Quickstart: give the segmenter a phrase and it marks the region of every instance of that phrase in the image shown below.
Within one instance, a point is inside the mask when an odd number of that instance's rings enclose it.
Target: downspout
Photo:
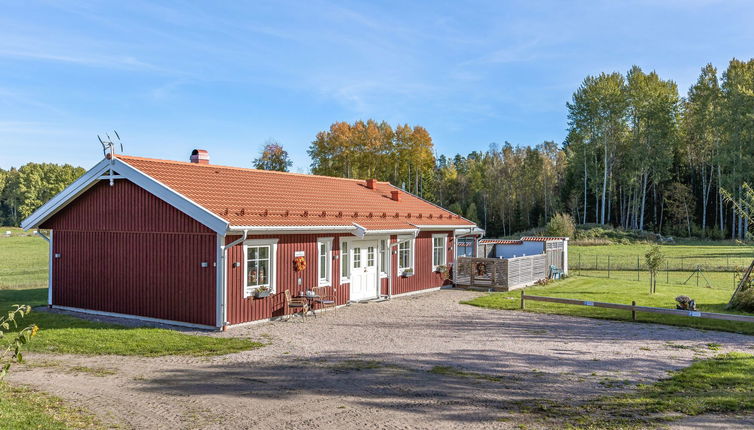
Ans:
[[[48,307],[51,308],[52,306],[52,272],[53,262],[54,254],[53,256],[52,234],[52,230],[50,230],[50,237],[45,236],[42,232],[36,231],[36,234],[48,242],[49,249],[48,280]]]
[[[223,273],[222,286],[222,326],[221,330],[225,332],[229,323],[227,317],[227,253],[229,249],[245,241],[248,236],[248,229],[244,229],[242,237],[226,245],[221,245],[221,255],[222,261],[221,261]]]

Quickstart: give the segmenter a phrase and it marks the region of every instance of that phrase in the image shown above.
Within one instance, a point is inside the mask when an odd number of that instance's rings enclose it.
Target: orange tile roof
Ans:
[[[526,236],[521,238],[522,241],[537,241],[541,242],[552,241],[569,240],[568,239],[567,237],[555,237],[535,236]]]
[[[118,159],[167,186],[229,222],[233,226],[351,226],[355,223],[370,230],[414,229],[415,225],[471,227],[474,223],[385,182],[378,182],[375,190],[367,188],[365,180],[350,179],[222,166],[117,155]],[[400,201],[391,200],[392,190],[400,190],[401,196]]]
[[[518,245],[523,244],[523,240],[516,240],[494,239],[481,239],[480,238],[479,243],[486,244],[516,244]]]

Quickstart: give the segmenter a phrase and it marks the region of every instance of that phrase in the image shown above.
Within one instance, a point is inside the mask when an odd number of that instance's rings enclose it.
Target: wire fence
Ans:
[[[708,257],[667,257],[658,275],[658,281],[670,284],[691,285],[705,287],[727,289],[735,288],[743,272],[753,262],[751,257],[712,256]],[[643,256],[599,254],[576,254],[569,257],[569,270],[579,276],[595,277],[638,281],[649,280],[649,272]]]

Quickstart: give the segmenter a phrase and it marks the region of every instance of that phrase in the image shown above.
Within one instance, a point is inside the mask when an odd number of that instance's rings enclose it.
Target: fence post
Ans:
[[[579,270],[578,272],[580,276],[581,274],[581,254],[579,254],[578,262],[578,266]]]
[[[640,281],[640,267],[639,256],[637,256],[637,281]]]
[[[595,263],[594,270],[597,271],[598,269],[598,256],[599,255],[595,254]]]
[[[633,302],[632,300],[632,320],[635,321],[636,321],[636,311],[635,309],[636,303],[635,299]]]
[[[610,277],[610,255],[607,256],[608,260],[607,268],[608,280]]]
[[[669,284],[669,265],[667,259],[666,262],[666,283]]]
[[[525,293],[524,289],[522,289],[521,294],[521,298],[520,307],[522,310],[525,309]]]

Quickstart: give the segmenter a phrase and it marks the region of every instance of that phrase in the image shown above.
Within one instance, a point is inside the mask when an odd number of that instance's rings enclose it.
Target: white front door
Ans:
[[[350,301],[356,301],[376,298],[379,296],[378,283],[378,272],[377,268],[379,255],[378,247],[380,242],[374,241],[355,241],[350,243],[350,249],[351,274],[350,281]]]

